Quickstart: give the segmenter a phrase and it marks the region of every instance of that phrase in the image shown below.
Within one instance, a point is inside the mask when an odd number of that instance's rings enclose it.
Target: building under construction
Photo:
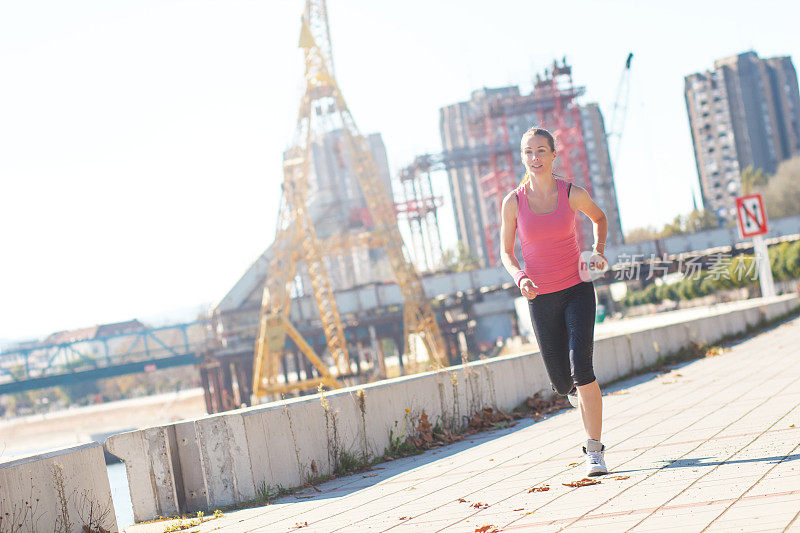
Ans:
[[[440,109],[440,130],[443,152],[439,159],[447,171],[459,239],[479,261],[482,267],[497,265],[499,261],[500,208],[503,197],[519,184],[524,171],[520,156],[520,140],[523,133],[533,126],[546,128],[555,135],[557,154],[555,172],[587,190],[608,217],[608,245],[622,244],[623,237],[603,117],[597,104],[580,105],[577,100],[584,92],[584,88],[573,85],[570,65],[554,62],[553,66],[535,80],[533,91],[526,95],[521,94],[518,86],[479,89],[473,92],[469,101],[456,103]],[[592,227],[588,218],[581,216],[578,221],[584,249],[592,244]]]

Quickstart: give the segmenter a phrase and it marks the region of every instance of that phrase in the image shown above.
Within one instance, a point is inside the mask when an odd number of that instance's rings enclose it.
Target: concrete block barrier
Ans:
[[[94,442],[0,462],[0,532],[25,531],[51,531],[82,532],[87,528],[92,531],[100,531],[100,527],[113,533],[118,530],[102,447],[99,443]]]
[[[183,503],[182,476],[176,476],[178,448],[174,438],[175,432],[174,425],[147,428],[114,435],[106,439],[105,446],[108,451],[118,457],[125,463],[134,514],[134,521],[152,520],[157,516],[172,516],[179,513]],[[142,459],[146,457],[146,467],[138,466]]]
[[[198,442],[203,443],[200,447],[200,455],[201,475],[205,482],[205,488],[208,502],[216,506],[225,506],[255,498],[255,489],[250,458],[250,447],[247,440],[242,413],[234,413],[230,416],[218,415],[195,420],[195,428]]]
[[[553,393],[539,352],[502,356],[438,370],[238,410],[168,425],[113,435],[106,440],[106,448],[126,463],[136,522],[184,512],[212,509],[251,500],[264,490],[299,486],[312,479],[333,474],[344,459],[363,460],[381,456],[394,440],[413,434],[423,410],[431,423],[450,428],[463,428],[470,415],[488,406],[509,411],[537,392],[548,398]],[[798,308],[797,295],[787,295],[765,300],[760,299],[719,308],[716,314],[596,340],[594,350],[594,367],[599,383],[605,384],[649,366],[694,344],[707,345]]]

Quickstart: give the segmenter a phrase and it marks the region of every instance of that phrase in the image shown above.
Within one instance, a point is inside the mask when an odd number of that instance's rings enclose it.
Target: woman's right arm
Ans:
[[[525,275],[522,271],[514,251],[515,245],[518,205],[518,201],[516,193],[512,192],[504,198],[501,210],[501,261],[508,272],[518,285],[523,296],[529,299],[535,298],[538,293],[537,289],[532,280]]]
[[[503,199],[501,211],[501,262],[513,278],[521,269],[514,250],[515,246],[517,213],[518,211],[518,200],[515,193],[511,192]]]

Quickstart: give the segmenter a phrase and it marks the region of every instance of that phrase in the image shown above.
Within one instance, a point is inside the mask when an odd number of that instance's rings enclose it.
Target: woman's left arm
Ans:
[[[604,253],[607,235],[607,219],[605,214],[601,208],[597,205],[585,189],[573,184],[570,191],[569,200],[570,206],[575,210],[579,210],[588,216],[593,221],[594,241],[593,251],[605,259]]]

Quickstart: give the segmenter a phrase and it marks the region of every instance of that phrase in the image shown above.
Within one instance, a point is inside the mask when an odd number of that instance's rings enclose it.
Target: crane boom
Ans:
[[[629,53],[626,59],[622,74],[618,83],[614,105],[612,111],[610,126],[607,130],[607,139],[611,156],[612,169],[613,169],[619,155],[621,140],[626,118],[628,106],[630,90],[630,80],[631,64],[633,57],[633,53]]]

